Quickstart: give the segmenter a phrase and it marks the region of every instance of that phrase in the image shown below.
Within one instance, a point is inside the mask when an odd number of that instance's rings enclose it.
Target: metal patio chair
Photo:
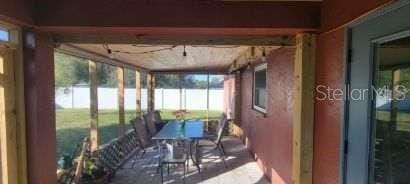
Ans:
[[[166,152],[162,154],[160,162],[160,166],[161,183],[165,182],[164,181],[163,167],[166,165],[167,167],[167,173],[169,176],[170,170],[170,165],[183,165],[184,169],[183,174],[183,183],[185,183],[185,179],[188,168],[189,167],[188,162],[189,156],[188,158],[187,146],[185,143],[181,145],[180,143],[174,141],[170,143],[166,143]]]
[[[145,154],[146,150],[146,148],[153,144],[152,143],[151,137],[145,125],[146,124],[144,118],[140,117],[137,117],[132,123],[134,129],[137,134],[137,137],[142,149],[143,149],[143,155]]]
[[[147,114],[143,115],[143,119],[145,120],[146,126],[151,136],[154,136],[158,131],[156,127],[155,122],[154,113],[152,112],[148,112]]]
[[[221,119],[219,121],[219,126],[218,128],[216,137],[214,136],[208,136],[208,138],[203,140],[207,141],[212,143],[209,145],[208,143],[207,145],[201,144],[197,145],[199,148],[200,153],[200,158],[204,157],[203,155],[216,151],[218,152],[220,157],[222,160],[225,167],[227,167],[225,159],[226,154],[222,141],[223,135],[228,126],[228,125],[230,121],[226,116],[224,113],[221,117]]]

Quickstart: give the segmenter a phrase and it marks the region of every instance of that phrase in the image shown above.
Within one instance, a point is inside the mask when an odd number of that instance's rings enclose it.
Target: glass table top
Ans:
[[[186,120],[185,123],[178,121],[173,121],[166,123],[166,124],[156,135],[152,137],[152,139],[157,140],[165,140],[186,139],[196,139],[203,138],[204,136],[204,122],[200,120]]]

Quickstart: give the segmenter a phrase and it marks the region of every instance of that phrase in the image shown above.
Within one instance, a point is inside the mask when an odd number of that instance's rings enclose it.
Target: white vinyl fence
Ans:
[[[155,109],[176,109],[205,110],[207,109],[207,89],[183,89],[182,92],[182,101],[181,101],[179,89],[155,89]],[[61,89],[57,89],[55,101],[57,108],[90,108],[90,92],[88,87],[73,87],[75,88]],[[117,88],[98,88],[98,105],[99,109],[118,109],[117,98]],[[209,104],[210,110],[223,110],[223,89],[209,89]],[[125,109],[136,109],[136,100],[135,89],[125,89],[125,98],[124,96]],[[141,89],[141,103],[142,109],[147,109],[147,89]]]

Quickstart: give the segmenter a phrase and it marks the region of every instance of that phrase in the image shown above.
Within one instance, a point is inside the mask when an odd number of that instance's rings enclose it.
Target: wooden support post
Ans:
[[[98,116],[98,81],[97,70],[97,66],[96,62],[89,60],[89,67],[90,87],[90,117],[91,115],[90,124],[90,143],[91,151],[96,151],[98,148],[99,143]]]
[[[25,106],[24,99],[24,74],[23,51],[21,33],[21,29],[12,25],[7,25],[0,22],[2,26],[7,27],[10,32],[10,41],[6,42],[0,43],[0,94],[0,152],[1,166],[0,183],[8,183],[13,184],[15,183],[24,184],[28,183],[27,178],[27,154],[26,131]]]
[[[210,96],[210,88],[209,90],[210,86],[210,77],[208,72],[207,77],[207,112],[206,116],[207,124],[209,123],[209,116],[210,104],[209,105],[210,98],[209,100]]]
[[[124,72],[124,68],[120,67],[117,67],[117,75],[118,99],[119,118],[119,133],[118,135],[120,136],[125,134],[125,118],[124,99],[124,91],[125,81]]]
[[[136,117],[142,116],[141,115],[141,75],[139,71],[135,71],[135,81],[136,97]]]
[[[23,36],[30,39],[23,39],[27,41],[23,50],[24,64],[24,85],[26,125],[27,156],[28,178],[29,183],[57,183],[56,166],[56,130],[55,107],[55,87],[54,82],[55,78],[54,65],[54,42],[50,35],[45,33],[25,31]],[[35,47],[29,44],[33,42],[28,40],[35,40]],[[54,174],[49,172],[54,170]]]
[[[16,101],[15,100],[15,83],[13,62],[14,62],[13,54],[13,50],[8,49],[0,48],[0,131],[1,159],[2,183],[7,183],[18,184],[18,172],[17,143],[18,145],[16,134],[17,130],[16,121],[17,118],[15,112]]]
[[[296,52],[294,64],[294,94],[293,98],[294,102],[293,113],[293,154],[292,183],[297,184],[311,184],[312,182],[313,143],[314,121],[314,105],[315,83],[315,58],[316,36],[311,34],[296,34]]]
[[[240,71],[236,71],[234,75],[235,75],[234,86],[234,93],[233,102],[234,100],[233,107],[233,117],[230,118],[233,118],[235,120],[235,124],[237,125],[241,125],[240,119],[240,112],[239,108],[241,107],[241,93],[240,95],[241,89],[241,75]]]
[[[400,80],[400,69],[397,69],[392,71],[392,87],[391,104],[391,111],[390,118],[391,124],[397,124],[398,106],[398,100],[400,97],[399,89],[398,88]],[[395,128],[397,126],[395,126],[391,128]]]
[[[148,73],[147,76],[147,82],[148,98],[148,111],[150,112],[154,111],[155,107],[154,108],[155,102],[155,75],[152,73]]]
[[[181,110],[184,109],[183,106],[183,99],[182,92],[183,94],[182,86],[182,82],[183,78],[182,74],[178,74],[178,77],[179,81],[178,79],[179,91],[179,98],[180,100],[179,105],[180,103],[179,107],[180,105],[179,109]]]
[[[27,158],[26,125],[25,104],[24,97],[25,99],[24,86],[24,72],[23,51],[23,47],[21,43],[23,42],[22,37],[22,33],[20,28],[16,28],[12,31],[11,40],[15,40],[16,43],[20,43],[16,48],[14,55],[14,75],[16,83],[15,84],[15,95],[16,105],[15,103],[16,122],[17,132],[16,130],[17,141],[17,145],[15,145],[17,149],[17,159],[18,163],[16,163],[18,168],[18,184],[24,184],[28,183],[27,179]]]
[[[154,111],[155,109],[155,93],[156,83],[156,79],[155,74],[152,74],[151,81],[151,89],[152,87],[151,91],[152,89],[151,96],[151,103],[152,103],[151,107],[151,111]]]

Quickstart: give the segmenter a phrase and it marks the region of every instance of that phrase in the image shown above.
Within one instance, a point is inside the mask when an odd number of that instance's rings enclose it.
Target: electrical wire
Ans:
[[[103,44],[103,48],[109,52],[116,53],[120,53],[134,55],[145,54],[158,52],[167,50],[171,50],[175,48],[177,46],[172,46],[165,48],[150,50],[149,51],[137,52],[124,51],[118,50],[113,50],[109,48],[108,44]]]
[[[146,54],[164,51],[169,50],[171,50],[177,47],[177,45],[167,46],[169,47],[157,49],[147,51],[139,52],[135,52],[118,50],[114,50],[110,48],[108,44],[104,43],[106,44],[103,44],[103,48],[109,53],[118,53],[134,55]],[[220,49],[227,48],[237,48],[242,46],[221,46],[203,45],[191,45],[191,47],[196,47],[196,48],[200,47],[205,48],[222,48]],[[149,47],[157,47],[160,45],[138,45],[134,44],[131,46],[144,48]],[[184,48],[186,47],[184,44]]]

